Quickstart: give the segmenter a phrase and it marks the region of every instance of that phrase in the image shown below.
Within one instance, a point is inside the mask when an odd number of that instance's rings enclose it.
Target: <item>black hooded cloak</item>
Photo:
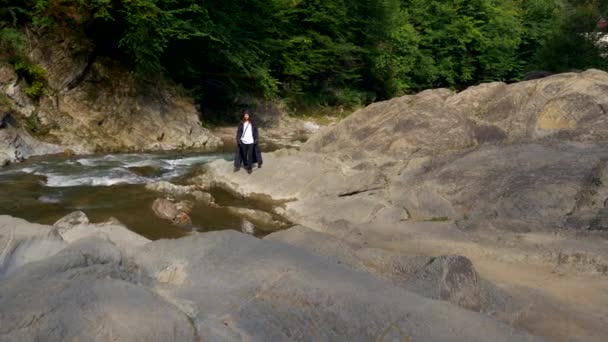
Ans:
[[[245,157],[245,150],[243,144],[241,143],[241,139],[243,132],[244,123],[241,122],[238,127],[236,135],[236,139],[237,145],[234,160],[234,167],[239,168],[243,166],[243,161]],[[259,145],[259,136],[257,124],[253,121],[251,124],[253,138],[254,140],[253,146],[251,166],[256,163],[261,166],[263,162],[261,152]]]

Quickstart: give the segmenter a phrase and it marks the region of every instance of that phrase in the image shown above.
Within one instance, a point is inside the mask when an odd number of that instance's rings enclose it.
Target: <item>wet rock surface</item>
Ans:
[[[152,205],[152,209],[157,216],[161,218],[169,221],[176,225],[181,226],[191,225],[192,223],[191,219],[188,214],[192,208],[192,204],[185,201],[180,202],[176,203],[170,200],[162,198],[159,198],[154,201]]]
[[[176,185],[166,181],[157,182],[146,184],[146,189],[152,191],[158,192],[167,195],[175,197],[181,197],[190,196],[197,200],[206,204],[213,204],[214,202],[213,196],[210,193],[200,190],[205,187],[194,185],[186,186],[180,185]]]

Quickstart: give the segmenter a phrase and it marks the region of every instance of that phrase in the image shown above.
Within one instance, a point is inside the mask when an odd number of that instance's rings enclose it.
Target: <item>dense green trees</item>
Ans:
[[[599,43],[606,30],[597,28],[598,19],[608,14],[606,1],[592,0],[252,0],[0,0],[0,45],[16,54],[22,39],[18,34],[23,25],[56,27],[69,26],[83,35],[83,43],[92,46],[92,53],[111,56],[129,63],[143,75],[163,72],[185,85],[206,105],[223,104],[233,96],[245,94],[287,99],[293,106],[338,105],[356,105],[430,87],[448,87],[459,88],[484,81],[520,79],[529,70],[561,71],[591,67],[608,68],[606,45]]]
[[[591,67],[599,68],[608,70],[608,42],[601,43],[606,38],[607,28],[598,28],[599,19],[603,17],[608,20],[608,2],[597,0],[579,0],[562,4],[564,9],[555,14],[554,28],[546,38],[532,61],[532,65],[538,68],[558,72],[576,69],[582,70]]]

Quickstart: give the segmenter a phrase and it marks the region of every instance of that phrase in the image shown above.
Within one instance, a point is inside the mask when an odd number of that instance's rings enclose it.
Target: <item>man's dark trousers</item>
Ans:
[[[242,144],[244,154],[244,158],[243,163],[246,170],[251,170],[252,168],[253,152],[253,148],[254,144]]]

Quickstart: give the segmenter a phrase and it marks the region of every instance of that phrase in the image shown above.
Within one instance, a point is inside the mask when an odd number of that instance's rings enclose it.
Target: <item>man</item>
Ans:
[[[234,171],[238,172],[242,164],[250,175],[252,172],[253,163],[257,163],[259,169],[262,167],[262,161],[261,152],[258,145],[259,139],[258,129],[256,124],[248,111],[244,111],[241,121],[237,129],[236,139],[237,143],[237,150],[235,154]]]

